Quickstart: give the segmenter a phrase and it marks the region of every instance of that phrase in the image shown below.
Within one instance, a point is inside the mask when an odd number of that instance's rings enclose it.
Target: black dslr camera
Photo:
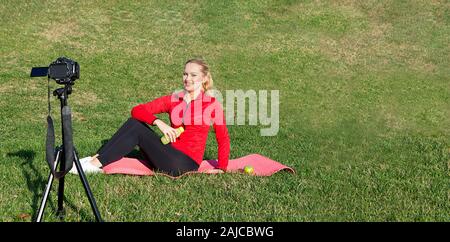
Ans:
[[[33,67],[31,71],[31,77],[47,76],[55,80],[59,84],[66,84],[73,85],[75,80],[80,78],[80,68],[78,62],[77,62],[65,57],[59,57],[56,61],[52,62],[48,67]]]

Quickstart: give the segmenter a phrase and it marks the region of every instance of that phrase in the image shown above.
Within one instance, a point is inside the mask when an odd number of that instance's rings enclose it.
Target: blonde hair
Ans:
[[[202,59],[198,58],[194,58],[187,61],[185,64],[186,65],[190,63],[194,63],[199,65],[201,66],[201,70],[204,75],[206,79],[205,83],[202,83],[202,87],[204,92],[212,91],[213,87],[213,81],[208,64]]]

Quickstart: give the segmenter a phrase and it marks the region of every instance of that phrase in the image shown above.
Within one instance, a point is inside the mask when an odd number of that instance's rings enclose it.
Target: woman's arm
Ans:
[[[154,114],[163,113],[169,113],[170,109],[171,95],[168,96],[164,96],[147,103],[138,105],[134,107],[131,111],[131,116],[136,119],[140,121],[145,122],[151,125],[156,125],[161,131],[164,135],[168,136],[171,142],[176,142],[176,130],[159,119]]]
[[[213,119],[213,127],[216,135],[216,139],[218,146],[218,168],[224,171],[226,171],[228,165],[230,150],[230,140],[225,118],[224,112],[222,106],[217,101],[215,109],[217,109],[212,113]]]
[[[140,104],[134,107],[131,111],[131,115],[133,118],[143,122],[145,122],[151,125],[155,125],[154,122],[157,118],[154,114],[163,113],[167,113],[170,111],[170,107],[171,95],[167,96],[160,97],[149,102],[144,104]]]

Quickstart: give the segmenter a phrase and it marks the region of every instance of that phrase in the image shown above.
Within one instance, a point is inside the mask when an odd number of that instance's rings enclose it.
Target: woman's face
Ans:
[[[204,79],[204,75],[201,70],[201,66],[197,64],[193,63],[187,63],[184,70],[183,77],[184,89],[188,92],[192,92],[200,90],[202,87],[202,83],[206,81]]]

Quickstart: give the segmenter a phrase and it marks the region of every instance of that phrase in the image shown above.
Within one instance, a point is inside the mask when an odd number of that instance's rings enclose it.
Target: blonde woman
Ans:
[[[213,82],[209,68],[205,61],[201,59],[191,59],[185,63],[183,75],[183,89],[170,95],[163,96],[144,104],[137,105],[131,111],[131,116],[118,130],[106,144],[102,146],[94,156],[82,159],[82,166],[84,171],[89,173],[96,172],[102,172],[102,167],[120,159],[125,156],[137,146],[155,171],[162,172],[174,176],[178,176],[190,171],[196,171],[202,161],[211,124],[215,132],[218,148],[218,167],[209,173],[222,173],[226,171],[229,158],[230,146],[229,136],[222,107],[215,98],[209,95],[207,91],[212,89]],[[159,136],[154,132],[150,126],[156,126],[172,142],[166,146],[162,144]],[[154,115],[160,113],[168,113],[170,118],[170,124],[167,124]],[[185,131],[177,137],[176,129],[182,126]],[[77,173],[76,168],[72,168],[72,173]]]

